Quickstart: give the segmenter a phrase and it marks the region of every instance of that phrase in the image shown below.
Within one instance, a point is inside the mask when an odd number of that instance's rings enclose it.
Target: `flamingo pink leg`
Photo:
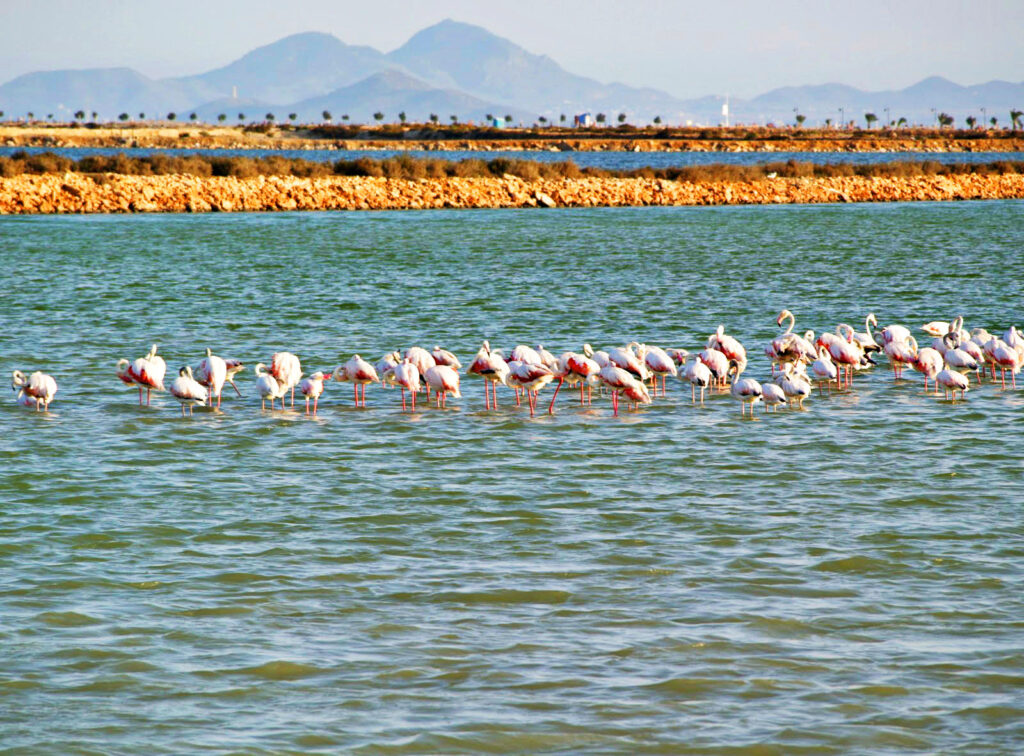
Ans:
[[[564,377],[560,379],[558,385],[556,388],[548,409],[549,414],[553,414],[553,407],[559,391],[564,381]]]

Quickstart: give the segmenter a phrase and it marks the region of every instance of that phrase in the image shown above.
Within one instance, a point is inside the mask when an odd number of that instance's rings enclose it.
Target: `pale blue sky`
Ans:
[[[721,2],[678,0],[520,0],[495,4],[471,0],[436,0],[428,2],[308,0],[292,3],[277,0],[0,0],[0,84],[28,70],[128,66],[154,77],[198,73],[227,63],[249,50],[295,32],[312,30],[330,32],[349,44],[367,44],[387,53],[422,28],[448,17],[485,27],[535,52],[549,55],[570,71],[601,80],[656,87],[685,98],[715,93],[749,97],[779,86],[839,82],[867,89],[902,88],[934,73],[966,85],[997,79],[1024,81],[1024,0],[906,0],[843,2],[793,0]]]

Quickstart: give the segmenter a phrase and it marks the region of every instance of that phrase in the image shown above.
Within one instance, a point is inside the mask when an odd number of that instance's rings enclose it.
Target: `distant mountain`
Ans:
[[[478,26],[446,20],[417,33],[402,46],[387,56],[390,61],[401,65],[418,77],[442,87],[458,88],[479,98],[515,103],[537,115],[557,116],[562,113],[569,115],[585,110],[604,111],[610,116],[624,111],[634,119],[647,119],[659,115],[676,121],[684,112],[684,102],[657,90],[634,88],[619,84],[605,84],[567,72],[548,56],[532,54],[521,47]]]
[[[427,122],[430,114],[437,114],[441,123],[450,123],[450,115],[455,115],[462,121],[473,120],[480,123],[488,113],[501,117],[509,113],[519,120],[525,116],[521,110],[505,105],[490,103],[457,90],[437,88],[397,70],[388,70],[373,75],[353,85],[335,90],[329,94],[295,103],[291,107],[303,120],[319,120],[324,109],[330,111],[337,122],[344,113],[355,123],[372,123],[374,112],[383,112],[388,122],[397,121],[399,112],[404,112],[410,122]]]
[[[249,120],[260,120],[270,111],[280,120],[295,111],[303,121],[319,120],[323,109],[365,122],[380,110],[391,123],[402,110],[414,121],[435,113],[446,122],[453,113],[462,121],[480,121],[484,114],[506,115],[528,124],[545,115],[553,121],[582,112],[605,113],[611,126],[623,112],[633,124],[644,124],[659,115],[665,124],[717,125],[725,120],[721,109],[726,99],[718,94],[684,101],[656,89],[601,82],[565,71],[550,57],[533,53],[478,26],[446,20],[418,32],[402,46],[386,55],[370,47],[347,44],[329,34],[310,32],[289,36],[254,50],[223,67],[193,76],[153,80],[129,68],[31,72],[0,86],[0,108],[9,120],[33,112],[38,119],[52,113],[57,120],[68,120],[78,109],[111,121],[121,112],[153,118],[195,112],[204,120],[214,122],[221,112],[234,124],[240,112]],[[969,115],[1009,121],[1009,110],[1024,108],[1024,82],[996,81],[965,87],[940,77],[930,77],[903,90],[868,92],[838,83],[778,88],[749,100],[729,98],[729,121],[734,124],[792,124],[799,112],[811,127],[842,118],[864,124],[864,113],[872,112],[881,120],[906,118],[909,123],[934,123],[936,112],[949,112],[960,126]]]
[[[269,102],[289,103],[323,94],[363,79],[371,74],[392,66],[383,54],[369,47],[348,45],[330,34],[310,32],[290,36],[252,51],[227,66],[196,76],[169,80],[183,84],[204,87],[214,96],[231,97],[237,89],[237,96]]]

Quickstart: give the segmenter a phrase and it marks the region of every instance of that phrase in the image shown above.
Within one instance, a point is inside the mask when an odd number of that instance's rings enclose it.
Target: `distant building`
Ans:
[[[500,129],[505,127],[506,123],[504,118],[498,117],[492,117],[490,120],[490,125],[491,127]]]
[[[590,127],[594,125],[595,121],[591,113],[587,112],[587,113],[578,114],[574,116],[574,126],[579,127]]]

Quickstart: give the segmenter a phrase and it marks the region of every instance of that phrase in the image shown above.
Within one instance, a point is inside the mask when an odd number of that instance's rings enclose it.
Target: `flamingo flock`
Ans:
[[[775,320],[787,328],[763,347],[770,364],[770,375],[760,382],[746,373],[749,364],[746,347],[721,324],[694,356],[685,348],[662,347],[636,342],[597,351],[587,342],[579,352],[566,351],[557,356],[540,346],[518,345],[507,353],[484,341],[464,372],[483,380],[486,410],[498,409],[499,385],[511,389],[517,407],[525,402],[532,418],[537,413],[540,392],[554,384],[547,412],[552,414],[562,385],[579,391],[579,405],[592,405],[594,389],[610,395],[612,413],[617,416],[622,400],[631,411],[667,395],[667,380],[670,375],[691,386],[691,404],[704,403],[706,392],[727,393],[740,404],[742,416],[753,415],[757,402],[777,413],[779,406],[799,408],[813,395],[852,390],[855,374],[875,367],[883,356],[890,363],[895,381],[903,381],[906,367],[924,375],[924,391],[943,392],[944,399],[964,400],[971,387],[970,373],[979,386],[985,377],[1005,390],[1008,371],[1012,389],[1024,362],[1024,336],[1012,325],[1000,338],[981,328],[965,331],[962,317],[926,323],[919,329],[933,338],[929,345],[921,346],[908,327],[896,324],[879,329],[874,313],[866,316],[862,333],[845,322],[816,336],[813,330],[795,333],[796,316],[784,309]],[[415,345],[403,351],[391,351],[373,364],[357,354],[333,370],[318,370],[306,376],[297,355],[280,351],[254,366],[255,386],[263,410],[287,399],[294,410],[296,387],[305,399],[305,413],[315,415],[328,382],[352,383],[354,407],[367,408],[366,386],[374,384],[401,390],[403,412],[416,410],[416,398],[421,391],[442,410],[449,398],[460,399],[460,360],[451,352],[436,345],[432,351]],[[246,368],[240,360],[219,356],[209,348],[196,366],[182,365],[168,388],[164,384],[167,367],[155,343],[143,357],[118,360],[115,376],[124,384],[138,389],[139,406],[150,404],[152,392],[168,392],[180,403],[182,416],[191,415],[197,405],[219,410],[226,383],[242,396],[233,378]],[[11,376],[18,403],[44,412],[57,394],[56,379],[38,370],[27,376],[18,369]]]

